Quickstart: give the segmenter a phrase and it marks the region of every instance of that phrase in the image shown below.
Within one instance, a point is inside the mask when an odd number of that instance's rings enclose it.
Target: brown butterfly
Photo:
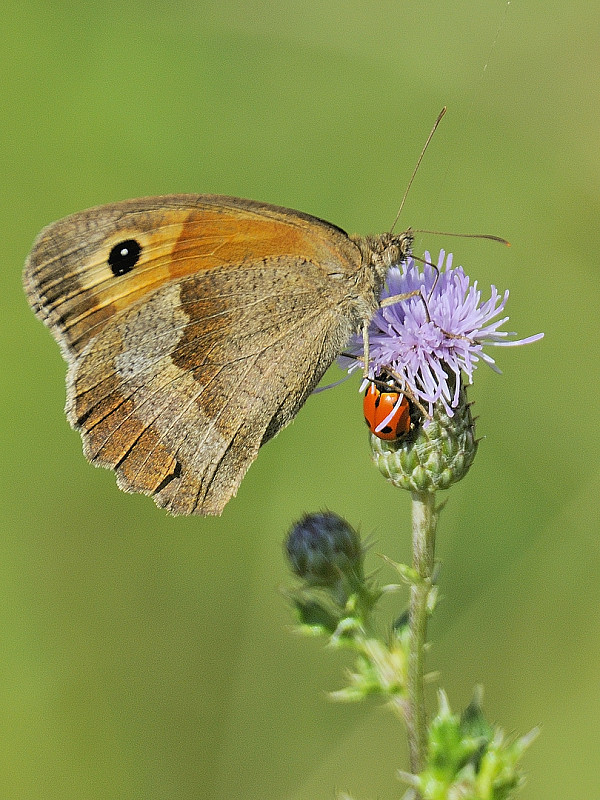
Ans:
[[[292,420],[354,331],[365,327],[375,311],[388,268],[405,260],[413,240],[410,232],[369,237],[348,236],[341,228],[307,214],[248,200],[214,195],[174,195],[125,201],[84,211],[51,224],[40,233],[24,266],[24,284],[30,304],[54,335],[68,364],[66,413],[72,426],[81,432],[86,457],[94,464],[114,469],[120,489],[152,495],[157,504],[177,515],[220,514],[262,446]]]

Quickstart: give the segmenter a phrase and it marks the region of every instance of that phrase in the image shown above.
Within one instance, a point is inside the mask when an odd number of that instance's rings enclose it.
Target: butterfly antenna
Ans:
[[[447,107],[444,106],[438,116],[421,152],[403,197],[395,219],[389,232],[392,233],[398,221],[408,194],[422,160],[429,144],[441,120],[446,113]]]
[[[506,246],[510,246],[510,242],[499,236],[483,234],[469,234],[449,232],[436,231],[420,229],[411,229],[416,233],[420,233],[436,235],[451,236],[463,238],[470,238],[485,239],[495,241],[505,245]]]

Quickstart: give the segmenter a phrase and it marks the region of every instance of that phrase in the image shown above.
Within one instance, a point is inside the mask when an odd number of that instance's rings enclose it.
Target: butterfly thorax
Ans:
[[[363,297],[367,295],[365,291],[368,284],[377,304],[388,271],[391,267],[400,265],[410,256],[413,240],[412,232],[410,229],[399,234],[389,233],[365,236],[353,235],[349,237],[359,248],[361,255],[361,267],[357,282],[361,286]]]

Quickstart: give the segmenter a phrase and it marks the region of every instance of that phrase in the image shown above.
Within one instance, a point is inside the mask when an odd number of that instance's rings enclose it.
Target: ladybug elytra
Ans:
[[[393,441],[401,438],[409,432],[411,427],[411,410],[408,398],[391,387],[387,390],[380,381],[370,383],[365,392],[363,407],[365,421],[371,433],[381,439]]]

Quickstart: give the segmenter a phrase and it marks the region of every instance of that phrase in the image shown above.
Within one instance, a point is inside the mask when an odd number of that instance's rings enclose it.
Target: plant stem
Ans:
[[[419,576],[419,581],[411,586],[409,623],[410,629],[410,648],[408,666],[408,709],[407,720],[411,770],[415,775],[425,767],[427,742],[427,720],[424,691],[425,645],[429,610],[428,601],[432,586],[435,544],[435,536],[438,514],[435,505],[435,492],[412,492],[413,567]]]

